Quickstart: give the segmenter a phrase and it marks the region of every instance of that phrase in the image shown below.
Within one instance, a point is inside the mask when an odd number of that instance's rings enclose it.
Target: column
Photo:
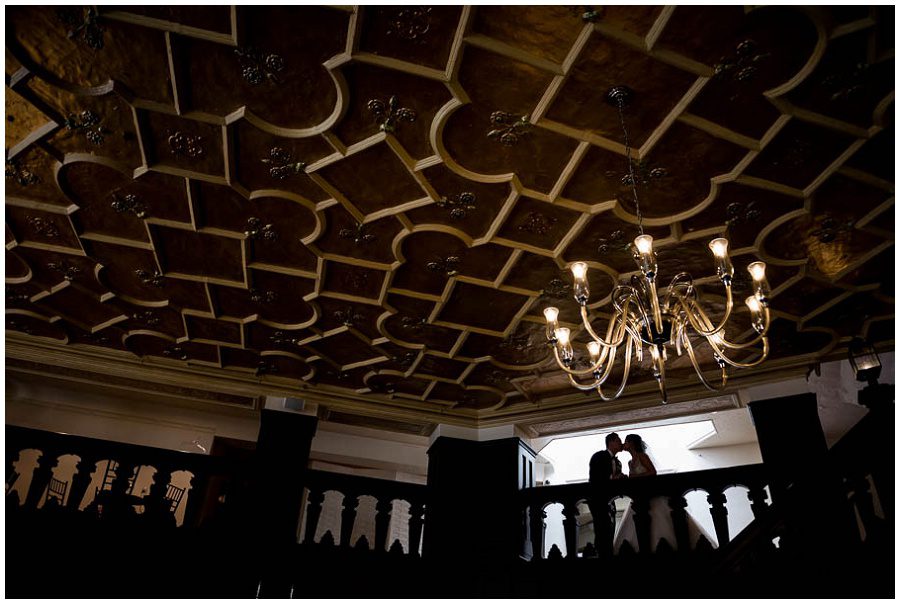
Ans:
[[[292,568],[289,562],[298,537],[298,528],[311,444],[318,420],[315,416],[269,409],[262,409],[253,478],[250,491],[252,516],[246,524],[253,529],[251,546],[263,553],[256,562],[259,574],[259,598],[288,598],[298,569]]]
[[[517,560],[521,552],[522,519],[520,489],[531,485],[533,473],[527,471],[529,462],[533,464],[535,453],[518,436],[478,442],[440,435],[429,448],[428,485],[428,510],[422,557],[491,564],[505,560]]]

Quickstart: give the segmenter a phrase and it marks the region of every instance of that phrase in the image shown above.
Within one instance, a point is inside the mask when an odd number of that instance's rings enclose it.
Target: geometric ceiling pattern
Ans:
[[[153,367],[189,368],[290,391],[362,398],[382,407],[438,412],[452,418],[518,417],[554,405],[573,407],[592,397],[571,390],[546,345],[541,309],[554,304],[574,334],[580,323],[567,266],[582,259],[591,267],[591,315],[599,328],[610,317],[612,288],[637,270],[626,247],[638,232],[617,112],[603,100],[612,86],[625,85],[635,92],[626,113],[645,228],[655,238],[663,283],[683,269],[694,274],[705,303],[716,311],[725,305],[706,243],[716,236],[728,236],[735,272],[735,301],[749,294],[746,264],[764,259],[772,289],[771,355],[759,370],[803,365],[841,349],[856,334],[892,349],[894,326],[894,7],[568,7],[564,6],[396,7],[69,7],[7,7],[6,90],[6,338],[134,359]],[[624,396],[647,393],[647,405],[659,404],[648,358],[633,370]],[[670,388],[698,386],[688,358],[672,358],[668,368]],[[746,309],[734,316],[739,329],[750,327]]]

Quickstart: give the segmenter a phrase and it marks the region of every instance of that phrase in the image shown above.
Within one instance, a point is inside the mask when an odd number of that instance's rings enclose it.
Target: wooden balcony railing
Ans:
[[[305,528],[304,543],[310,544],[314,542],[326,492],[333,491],[343,495],[341,517],[339,546],[351,547],[351,538],[357,518],[357,509],[361,496],[370,496],[376,499],[375,529],[373,550],[382,552],[388,549],[396,553],[402,552],[417,556],[420,548],[427,487],[423,485],[312,470],[307,474],[307,507],[305,511]],[[404,550],[398,541],[388,545],[388,533],[397,500],[409,503],[408,532],[408,547]]]
[[[578,503],[587,502],[597,514],[593,520],[595,527],[606,519],[603,512],[611,501],[619,497],[631,498],[640,552],[651,552],[657,545],[650,542],[653,521],[649,511],[651,499],[664,497],[669,506],[676,542],[667,545],[681,552],[690,551],[685,495],[692,491],[706,491],[719,548],[730,542],[725,491],[732,486],[745,486],[754,517],[760,517],[767,509],[766,474],[762,464],[610,481],[607,487],[595,493],[588,483],[581,483],[536,487],[523,490],[521,494],[522,514],[529,524],[523,527],[523,551],[526,557],[537,559],[542,558],[546,510],[549,505],[557,503],[563,506],[563,524],[567,559],[576,557]],[[595,534],[595,545],[598,552],[603,555],[612,543],[598,543]],[[607,533],[611,540],[612,533],[610,529]]]
[[[92,482],[97,484],[92,503],[82,510],[82,514],[106,518],[133,518],[140,515],[143,520],[174,526],[176,511],[183,505],[183,526],[196,526],[210,477],[229,472],[220,458],[42,431],[6,425],[6,455],[7,497],[14,489],[22,510],[34,510],[40,507],[76,512],[91,495],[88,490]],[[38,451],[37,463],[30,475],[30,484],[20,498],[17,487],[18,480],[26,481],[29,477],[20,475],[16,468],[21,464],[20,454],[30,450]],[[69,455],[77,457],[74,474],[61,479],[53,476],[61,458]],[[147,471],[154,472],[148,489],[141,493],[135,491],[135,484],[139,475]],[[184,472],[180,485],[172,484],[172,476],[178,472]]]

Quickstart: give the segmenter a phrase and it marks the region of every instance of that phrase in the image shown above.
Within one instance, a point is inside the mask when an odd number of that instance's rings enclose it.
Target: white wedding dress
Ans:
[[[657,545],[664,537],[674,550],[678,549],[673,523],[668,502],[666,497],[656,497],[651,499],[649,507],[651,551],[656,551]],[[628,542],[635,552],[639,552],[639,547],[632,505],[629,501],[620,523],[616,527],[613,544],[614,551],[617,555],[624,542]],[[688,530],[688,539],[692,549],[696,547],[696,544],[702,534],[714,547],[718,544],[715,537],[711,535],[686,511]],[[629,463],[630,472],[629,478],[639,477],[649,471],[636,459],[632,459]]]

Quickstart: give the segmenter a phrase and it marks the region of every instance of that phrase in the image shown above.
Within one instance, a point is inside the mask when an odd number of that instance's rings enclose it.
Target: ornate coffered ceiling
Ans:
[[[362,415],[479,424],[542,417],[551,409],[573,416],[605,412],[597,400],[571,390],[548,355],[540,310],[550,303],[560,307],[562,322],[578,323],[566,266],[583,259],[591,265],[592,312],[599,323],[609,315],[611,287],[636,269],[625,247],[637,233],[618,116],[602,99],[613,85],[628,85],[636,94],[627,111],[645,223],[658,244],[663,279],[685,269],[700,279],[707,304],[722,306],[706,242],[727,235],[739,277],[753,259],[767,261],[773,290],[772,358],[750,380],[834,354],[854,335],[866,335],[884,348],[894,347],[893,7],[568,7],[564,6],[430,7],[154,7],[9,7],[6,12],[6,293],[7,363],[39,361],[176,383],[303,396]],[[624,400],[643,407],[658,404],[649,366],[634,369]],[[688,360],[676,359],[668,371],[673,400],[698,395]],[[738,278],[735,298],[742,301],[750,284]]]

